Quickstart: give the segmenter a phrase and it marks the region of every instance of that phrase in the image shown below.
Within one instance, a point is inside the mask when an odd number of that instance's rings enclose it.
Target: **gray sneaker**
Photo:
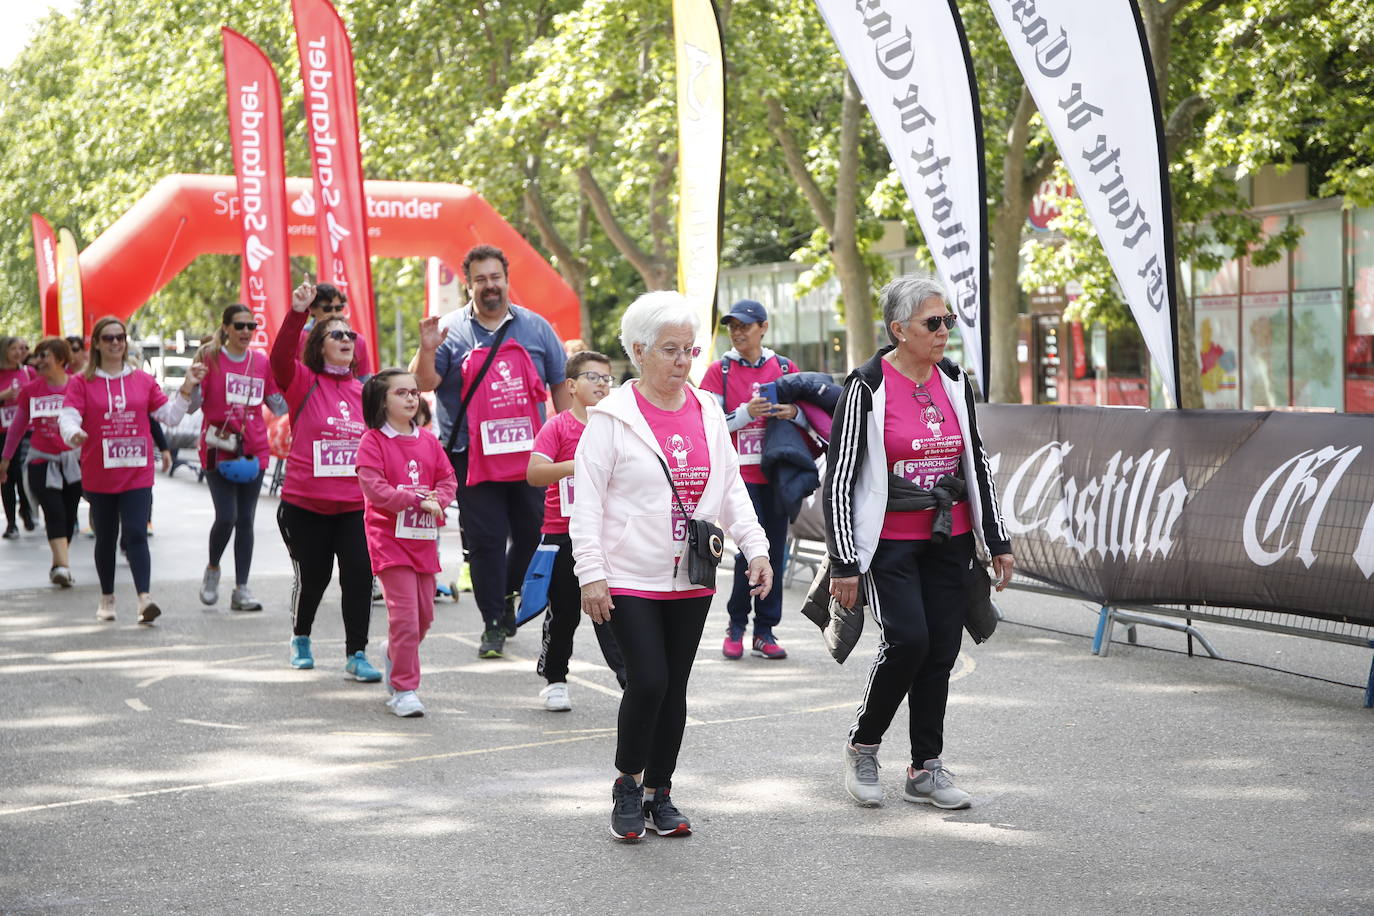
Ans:
[[[505,637],[504,633],[499,624],[489,627],[484,631],[479,644],[478,657],[482,659],[498,659],[503,657]]]
[[[204,572],[203,579],[199,594],[200,599],[204,605],[210,606],[216,604],[218,600],[218,586],[221,574],[221,569],[207,566]]]
[[[844,782],[847,793],[860,805],[866,807],[876,807],[881,805],[884,797],[878,774],[879,766],[877,758],[880,745],[854,745],[846,744],[844,752],[845,771]]]
[[[263,606],[251,593],[248,586],[244,584],[235,587],[231,594],[231,611],[261,611]]]
[[[952,772],[947,769],[938,757],[924,761],[924,769],[917,772],[915,776],[908,775],[905,781],[903,796],[905,800],[915,803],[931,804],[943,809],[959,809],[971,807],[972,801],[971,794],[955,786]]]

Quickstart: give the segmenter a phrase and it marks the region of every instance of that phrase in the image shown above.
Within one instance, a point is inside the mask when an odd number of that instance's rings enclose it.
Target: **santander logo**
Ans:
[[[290,209],[298,215],[302,217],[309,218],[314,216],[316,211],[316,205],[311,191],[307,189],[300,194],[290,205]]]
[[[249,263],[250,270],[254,272],[259,271],[265,261],[274,256],[274,252],[265,245],[257,235],[253,234],[249,236],[245,244],[245,254]]]

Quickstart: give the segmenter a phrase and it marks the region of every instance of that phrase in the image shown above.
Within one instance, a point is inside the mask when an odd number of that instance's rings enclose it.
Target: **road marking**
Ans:
[[[176,719],[177,723],[212,728],[238,730],[246,730],[248,726],[238,724],[218,723],[192,719]]]
[[[222,665],[266,659],[274,657],[270,654],[257,654],[255,655],[212,661],[203,663],[203,667],[212,667]],[[178,676],[186,676],[195,672],[173,671],[146,679],[135,686],[139,689],[143,689],[168,678]]]
[[[124,701],[131,709],[140,712],[147,712],[151,709],[139,699],[137,698],[129,698]]]

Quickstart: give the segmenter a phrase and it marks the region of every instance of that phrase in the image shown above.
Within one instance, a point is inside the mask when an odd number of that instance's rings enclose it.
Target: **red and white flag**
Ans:
[[[229,121],[242,227],[242,295],[259,326],[252,339],[253,348],[267,351],[276,329],[280,327],[290,307],[291,288],[281,95],[279,82],[269,59],[256,45],[232,29],[222,28],[222,34]]]
[[[335,285],[347,296],[351,324],[366,336],[374,366],[379,366],[378,339],[371,274],[352,50],[344,24],[329,0],[291,0],[304,88],[305,108],[313,171],[318,267],[318,281]]]
[[[31,216],[38,284],[42,328],[44,336],[54,336],[62,333],[58,307],[57,244],[56,237],[50,225],[41,215],[35,213]]]

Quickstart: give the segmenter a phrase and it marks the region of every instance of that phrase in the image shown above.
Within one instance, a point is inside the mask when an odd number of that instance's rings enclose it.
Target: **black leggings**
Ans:
[[[937,547],[929,541],[880,540],[871,563],[866,597],[880,624],[880,645],[850,737],[851,744],[879,744],[904,697],[908,704],[912,767],[920,770],[927,759],[940,757],[943,750],[943,729],[950,675],[962,640],[964,589],[974,545],[972,533],[964,533]]]
[[[60,488],[49,488],[46,482],[49,463],[45,461],[28,464],[29,489],[43,510],[47,540],[66,539],[70,541],[75,531],[79,503],[82,493],[82,485],[80,481],[66,483]]]
[[[97,493],[88,491],[85,495],[91,506],[91,521],[95,536],[95,561],[102,594],[111,596],[114,592],[116,549],[120,543],[124,544],[136,590],[140,595],[150,590],[151,563],[147,539],[147,529],[152,507],[152,486],[115,493]]]
[[[206,473],[205,479],[210,491],[215,510],[215,518],[209,533],[209,565],[218,567],[231,535],[234,534],[235,584],[241,586],[248,582],[254,546],[254,520],[263,477],[262,471],[249,483],[236,483],[225,478],[213,468]]]
[[[471,486],[467,485],[467,452],[449,455],[458,483],[456,497],[459,507],[460,532],[472,582],[474,599],[486,626],[491,627],[500,621],[506,609],[506,596],[519,591],[526,570],[540,539],[540,527],[543,516],[544,488],[531,486],[524,481],[500,482],[490,481]]]
[[[612,597],[611,627],[626,663],[628,679],[619,710],[616,766],[620,773],[635,774],[643,771],[646,788],[670,787],[686,723],[686,689],[712,598],[656,599],[619,595]]]
[[[28,436],[26,435],[11,461],[7,472],[0,484],[0,498],[8,525],[12,527],[16,525],[16,503],[25,519],[32,517],[32,510],[26,493],[22,484],[23,476],[22,470],[26,459],[28,447]]]
[[[277,515],[278,525],[295,567],[295,579],[292,596],[293,635],[309,636],[322,597],[331,580],[336,556],[338,561],[347,657],[366,648],[370,621],[372,576],[362,510],[332,515],[321,514],[281,501]]]
[[[565,534],[547,534],[542,537],[545,544],[558,544],[560,548],[555,560],[549,588],[549,608],[544,617],[541,649],[536,671],[550,683],[566,682],[574,635],[582,617],[580,584],[575,575],[570,538]],[[627,681],[624,662],[608,623],[593,624],[595,635],[607,664],[615,674],[621,687],[625,688]]]

